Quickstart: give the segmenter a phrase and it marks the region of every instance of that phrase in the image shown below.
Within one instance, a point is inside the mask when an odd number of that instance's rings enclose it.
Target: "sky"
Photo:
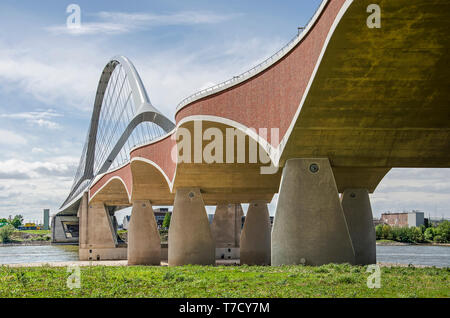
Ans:
[[[26,221],[42,221],[42,210],[49,207],[54,214],[69,192],[82,150],[89,123],[98,81],[103,68],[112,56],[125,55],[132,61],[140,74],[153,105],[173,121],[177,103],[192,93],[228,79],[249,69],[277,51],[296,35],[297,28],[306,24],[320,4],[320,0],[282,1],[241,0],[213,1],[175,0],[153,1],[79,1],[75,2],[55,1],[19,1],[1,0],[0,6],[0,120],[0,218],[22,213]],[[383,180],[371,197],[373,216],[379,216],[383,211],[423,210],[427,215],[450,217],[450,169],[393,169]],[[75,31],[66,27],[67,7],[72,2],[81,7],[81,29]],[[273,216],[277,199],[276,195],[268,208]],[[129,209],[118,214],[119,223]],[[208,214],[215,210],[208,206]]]

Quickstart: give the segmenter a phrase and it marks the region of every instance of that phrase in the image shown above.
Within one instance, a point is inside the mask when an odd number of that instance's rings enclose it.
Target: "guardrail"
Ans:
[[[314,13],[303,28],[298,28],[298,34],[292,39],[289,42],[273,55],[249,70],[243,73],[225,81],[205,89],[199,91],[187,97],[180,102],[177,106],[176,111],[180,110],[180,109],[193,101],[198,99],[201,97],[206,96],[213,92],[218,91],[231,86],[244,80],[249,78],[263,70],[277,61],[287,53],[294,47],[298,44],[304,33],[309,31],[311,22],[317,14],[319,10],[329,0],[322,0],[321,4],[317,8]]]

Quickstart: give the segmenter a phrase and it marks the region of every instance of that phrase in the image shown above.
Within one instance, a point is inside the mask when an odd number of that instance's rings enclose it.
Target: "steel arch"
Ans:
[[[73,210],[74,206],[79,200],[81,195],[89,186],[95,177],[108,171],[117,156],[123,149],[128,140],[137,127],[143,123],[152,123],[161,128],[165,135],[175,128],[175,124],[173,123],[152,105],[141,79],[136,69],[129,59],[123,56],[116,56],[111,59],[103,69],[98,85],[88,133],[78,169],[70,193],[60,208],[58,215],[68,209]],[[129,84],[131,101],[134,106],[133,114],[126,127],[110,151],[105,160],[101,163],[100,168],[95,171],[94,166],[98,144],[102,140],[99,140],[99,129],[102,111],[104,106],[105,98],[111,97],[105,95],[109,86],[112,82],[112,75],[119,65],[125,72],[123,81]],[[119,99],[120,91],[117,100]]]

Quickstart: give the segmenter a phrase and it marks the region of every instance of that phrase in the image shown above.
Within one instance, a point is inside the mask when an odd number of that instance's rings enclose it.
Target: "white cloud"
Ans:
[[[414,210],[420,210],[432,216],[441,216],[443,214],[450,218],[450,169],[425,168],[407,169],[403,169],[397,168],[390,171],[381,182],[375,192],[371,195],[372,209],[375,216],[379,216],[383,212],[389,211],[394,212],[398,212]]]
[[[52,110],[48,110],[46,111],[42,111],[26,112],[7,114],[0,114],[0,118],[8,118],[22,120],[30,124],[50,129],[60,129],[61,127],[59,124],[51,120],[52,119],[57,117],[61,117],[62,115],[57,113]]]
[[[177,106],[184,98],[198,91],[231,78],[249,69],[274,53],[283,46],[282,39],[273,39],[269,41],[259,38],[247,41],[240,39],[214,46],[205,46],[193,51],[178,48],[164,51],[147,53],[147,56],[140,56],[133,61],[144,83],[152,103],[172,120]],[[226,50],[232,48],[233,52]]]
[[[39,147],[33,147],[31,151],[33,154],[45,153],[46,151],[43,149]]]
[[[184,25],[207,24],[211,24],[220,23],[235,18],[237,14],[228,15],[218,14],[206,11],[183,11],[170,14],[135,13],[115,12],[110,12],[102,11],[97,15],[101,18],[105,20],[119,22],[126,24],[142,24],[154,26],[157,25],[161,26],[174,25]]]
[[[0,129],[0,144],[5,145],[17,146],[18,145],[25,145],[28,141],[23,137],[22,136],[7,130]]]
[[[206,12],[186,11],[169,14],[135,13],[115,12],[109,12],[103,11],[95,15],[102,21],[88,22],[81,22],[81,26],[69,28],[65,25],[56,25],[47,27],[46,30],[53,34],[89,35],[96,34],[122,34],[158,26],[190,25],[203,24],[211,24],[223,22],[232,19],[238,15],[222,15],[210,12]]]
[[[0,40],[0,47],[9,46],[9,50],[0,50],[0,89],[12,94],[27,95],[49,107],[68,110],[69,108],[81,110],[92,109],[96,88],[102,70],[102,66],[106,65],[105,56],[111,55],[103,52],[103,48],[90,43],[77,44],[63,41],[54,43],[55,47],[49,51],[45,41],[36,44],[18,43],[13,45],[5,43]],[[42,118],[35,124],[54,128],[53,124]]]
[[[11,159],[0,162],[0,179],[18,180],[29,179],[36,179],[42,177],[58,177],[60,176],[69,178],[73,176],[79,160],[78,158],[63,156],[50,159],[46,161],[37,161],[29,162],[19,159]]]

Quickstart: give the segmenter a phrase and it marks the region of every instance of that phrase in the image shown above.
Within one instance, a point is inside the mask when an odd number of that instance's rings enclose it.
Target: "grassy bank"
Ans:
[[[46,242],[51,240],[51,234],[49,230],[28,230],[20,231],[18,230],[13,232],[10,238],[10,243],[23,243],[40,241],[41,242]]]
[[[0,244],[4,243],[7,244],[11,244],[11,243],[15,244],[44,242],[49,243],[51,239],[51,234],[50,230],[19,230],[15,229],[12,225],[7,225],[0,228]]]
[[[299,266],[265,267],[233,266],[187,266],[171,268],[167,267],[107,267],[101,266],[81,267],[81,288],[71,290],[65,286],[69,274],[66,268],[41,267],[37,268],[16,268],[0,267],[0,297],[271,297],[450,297],[450,269],[402,267],[381,267],[381,289],[371,289],[367,288],[367,279],[371,273],[366,273],[367,267],[331,264],[319,267]]]

